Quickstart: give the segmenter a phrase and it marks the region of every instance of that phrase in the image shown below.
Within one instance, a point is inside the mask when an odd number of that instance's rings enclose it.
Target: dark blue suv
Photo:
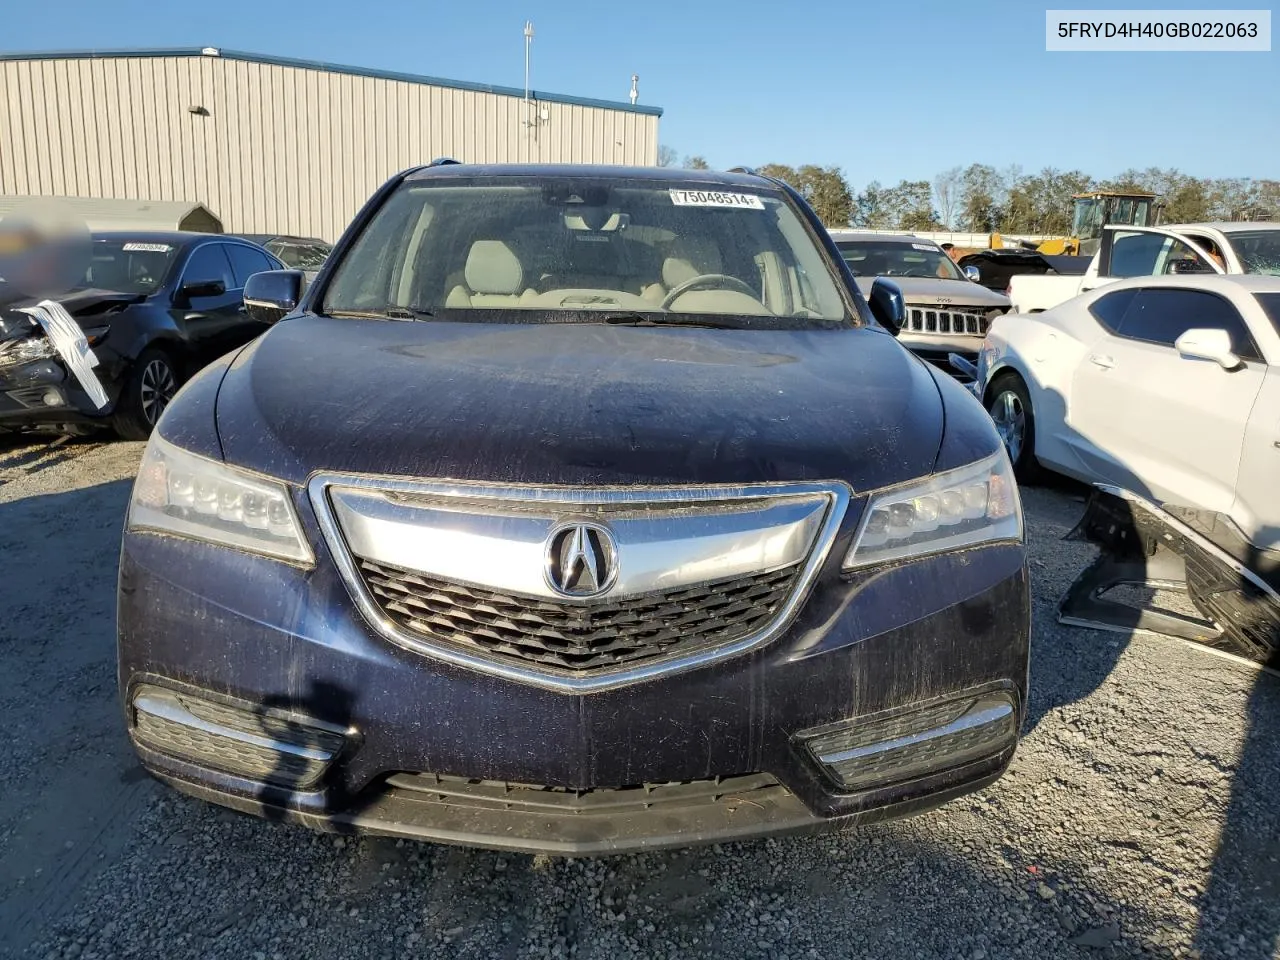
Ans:
[[[1029,600],[1022,513],[1010,466],[990,418],[962,386],[900,347],[901,294],[883,281],[865,299],[812,210],[783,183],[747,172],[438,164],[397,175],[361,211],[304,297],[297,271],[255,275],[244,292],[251,315],[275,325],[260,339],[198,374],[170,404],[150,442],[132,495],[119,576],[119,680],[130,736],[146,768],[178,789],[234,808],[316,827],[564,854],[610,853],[850,824],[920,810],[994,781],[1011,761],[1027,699]]]

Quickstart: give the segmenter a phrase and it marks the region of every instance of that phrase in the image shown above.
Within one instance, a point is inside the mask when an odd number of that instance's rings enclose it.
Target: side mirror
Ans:
[[[197,298],[217,297],[226,293],[225,283],[220,280],[208,280],[206,281],[192,281],[183,284],[180,291],[181,295],[188,301]]]
[[[293,270],[276,270],[251,275],[246,282],[243,295],[244,304],[251,319],[264,324],[274,324],[295,308],[300,300],[304,279],[303,271]]]
[[[963,273],[968,280],[977,283],[979,283],[981,279],[980,269],[975,265],[970,264],[963,267]]]
[[[1187,329],[1173,344],[1181,356],[1189,358],[1207,360],[1218,363],[1226,370],[1235,370],[1243,363],[1233,350],[1230,335],[1225,329]]]
[[[1201,274],[1210,274],[1214,272],[1212,268],[1195,258],[1188,257],[1172,260],[1166,266],[1166,273],[1176,275]]]
[[[900,287],[893,281],[877,277],[872,284],[868,300],[871,311],[876,320],[894,336],[897,337],[906,320],[906,310],[904,296]]]

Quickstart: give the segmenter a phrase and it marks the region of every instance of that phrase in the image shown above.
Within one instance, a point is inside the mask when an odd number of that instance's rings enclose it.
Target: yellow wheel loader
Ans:
[[[1155,225],[1159,207],[1154,194],[1101,191],[1073,194],[1074,208],[1071,236],[1044,240],[1033,248],[1036,252],[1049,255],[1092,256],[1099,249],[1103,227],[1112,224],[1145,227]],[[999,249],[1004,245],[999,235],[993,234],[991,240],[992,248]]]

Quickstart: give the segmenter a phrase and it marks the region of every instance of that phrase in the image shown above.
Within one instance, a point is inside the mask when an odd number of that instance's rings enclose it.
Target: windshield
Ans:
[[[1280,276],[1280,230],[1259,230],[1228,233],[1228,238],[1240,261],[1245,273]]]
[[[332,249],[330,245],[319,242],[273,241],[265,245],[268,250],[276,256],[289,268],[302,270],[318,270],[324,263]]]
[[[1103,204],[1100,198],[1076,198],[1073,216],[1072,235],[1079,239],[1095,239],[1100,237],[1103,224]]]
[[[701,316],[718,326],[807,327],[846,324],[850,316],[833,270],[803,222],[778,190],[736,188],[719,192],[665,181],[559,177],[488,177],[403,183],[377,213],[340,264],[324,296],[323,313],[375,314],[406,311],[450,320],[516,322],[595,322],[601,314],[623,314],[681,323]]]
[[[838,241],[837,246],[855,276],[876,277],[912,277],[967,281],[960,270],[947,254],[933,244],[925,243],[866,241]]]
[[[79,287],[135,294],[149,295],[157,291],[163,284],[176,255],[176,248],[169,243],[119,239],[94,239],[92,246],[92,260]]]

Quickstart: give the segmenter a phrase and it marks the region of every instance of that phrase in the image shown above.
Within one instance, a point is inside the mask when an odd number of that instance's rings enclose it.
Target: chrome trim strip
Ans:
[[[818,759],[824,764],[831,765],[857,760],[903,748],[919,745],[928,741],[998,723],[1010,717],[1015,709],[1013,703],[1006,700],[981,709],[968,711],[950,723],[923,731],[863,746],[855,747],[829,754],[818,755]]]
[[[722,509],[703,508],[692,518],[687,503],[652,504],[643,510],[622,510],[558,513],[548,509],[513,510],[482,501],[451,502],[447,499],[393,499],[380,492],[335,484],[328,487],[328,502],[350,551],[363,559],[487,589],[570,604],[614,600],[781,568],[801,561],[811,548],[829,503],[825,494],[805,494],[728,504]],[[617,562],[612,585],[600,594],[576,599],[552,588],[545,575],[548,543],[557,531],[574,522],[605,527],[616,545]]]
[[[228,727],[202,719],[189,711],[175,694],[159,691],[153,688],[139,693],[132,702],[132,706],[140,712],[213,735],[232,740],[248,745],[324,763],[331,761],[335,754],[320,749],[292,744]]]
[[[853,494],[848,486],[839,482],[675,487],[605,487],[589,489],[559,486],[521,486],[453,481],[428,481],[368,475],[317,473],[307,483],[308,494],[327,545],[353,599],[364,618],[384,638],[408,650],[456,666],[563,693],[583,694],[625,686],[668,674],[690,670],[743,653],[777,638],[791,623],[807,596],[815,578],[825,562]],[[382,613],[366,587],[331,508],[328,493],[331,486],[459,501],[494,501],[510,509],[512,504],[590,507],[610,506],[622,510],[658,506],[726,504],[772,498],[821,497],[826,503],[821,525],[787,602],[772,621],[759,631],[720,647],[587,676],[537,670],[473,655],[406,631]]]

